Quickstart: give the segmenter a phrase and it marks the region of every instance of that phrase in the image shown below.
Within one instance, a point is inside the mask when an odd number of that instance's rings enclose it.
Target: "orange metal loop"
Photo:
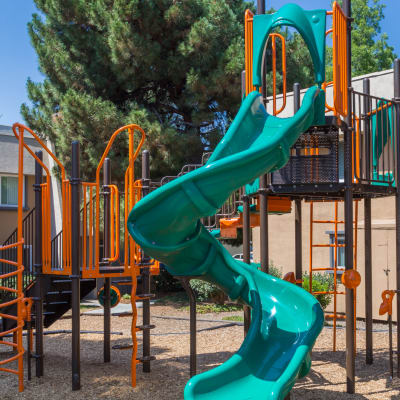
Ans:
[[[285,38],[281,34],[277,33],[272,33],[268,36],[272,38],[272,61],[273,83],[273,115],[277,115],[281,113],[285,109],[286,105],[286,49]],[[276,95],[277,97],[276,80],[277,69],[276,64],[276,38],[279,38],[282,44],[282,54],[281,52],[282,60],[282,78],[283,82],[282,83],[283,87],[282,91],[283,101],[282,107],[277,110],[276,102],[277,103]]]

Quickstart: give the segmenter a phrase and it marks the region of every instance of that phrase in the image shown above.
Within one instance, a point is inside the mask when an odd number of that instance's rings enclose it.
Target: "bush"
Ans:
[[[202,302],[211,301],[219,305],[223,305],[227,299],[226,294],[219,288],[215,285],[211,283],[200,280],[194,279],[190,281],[191,286],[195,292],[198,300]],[[282,274],[281,269],[273,264],[273,262],[270,262],[269,269],[269,274],[278,278],[282,278]],[[260,263],[253,263],[256,268],[260,269]]]
[[[325,291],[332,291],[334,287],[334,279],[332,275],[328,274],[313,274],[312,279],[312,292]],[[330,303],[333,295],[327,294],[318,294],[314,295],[321,305],[324,310]],[[309,274],[305,273],[303,276],[303,280],[302,287],[309,292]]]
[[[215,285],[211,283],[202,280],[194,279],[190,281],[191,288],[195,291],[197,299],[202,302],[208,301],[210,300],[218,304],[223,305],[227,297],[223,291]]]
[[[184,290],[182,286],[180,281],[176,279],[166,270],[165,266],[161,264],[160,269],[160,274],[153,277],[153,280],[155,284],[157,292],[162,292],[166,293],[171,292],[176,292]]]

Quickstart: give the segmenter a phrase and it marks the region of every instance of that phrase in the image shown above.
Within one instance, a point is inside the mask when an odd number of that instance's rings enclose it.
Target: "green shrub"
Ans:
[[[211,301],[220,305],[223,305],[227,299],[227,297],[223,291],[215,285],[211,283],[200,280],[194,279],[190,281],[191,286],[195,292],[198,300],[202,302]],[[273,264],[273,262],[270,262],[269,269],[269,274],[278,278],[282,278],[282,274],[281,269]],[[260,263],[252,263],[256,268],[260,269]]]
[[[190,281],[191,288],[195,291],[197,299],[202,302],[208,301],[212,301],[218,304],[224,304],[227,297],[223,291],[215,285],[211,283],[202,280],[194,279]]]
[[[153,281],[155,285],[157,292],[169,293],[170,292],[176,292],[184,290],[182,286],[180,281],[176,279],[167,271],[165,267],[161,265],[160,272],[160,274],[153,277]]]
[[[273,261],[270,261],[268,272],[268,274],[278,278],[282,279],[282,272],[281,268],[280,268],[273,263]],[[261,270],[261,268],[260,263],[254,263],[254,264],[257,268],[257,269]]]
[[[330,274],[313,274],[312,279],[312,292],[327,291],[332,291],[334,287],[334,277]],[[321,305],[324,310],[330,303],[332,299],[332,295],[328,294],[317,294],[315,296]],[[309,274],[305,273],[303,276],[303,281],[302,285],[303,289],[309,291]]]

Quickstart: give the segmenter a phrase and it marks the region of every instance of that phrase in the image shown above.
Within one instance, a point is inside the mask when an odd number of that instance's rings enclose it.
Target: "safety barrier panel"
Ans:
[[[334,97],[334,107],[337,113],[338,113],[344,117],[348,115],[348,91],[347,66],[347,60],[348,56],[347,51],[347,18],[337,2],[334,2],[333,9],[333,75]]]

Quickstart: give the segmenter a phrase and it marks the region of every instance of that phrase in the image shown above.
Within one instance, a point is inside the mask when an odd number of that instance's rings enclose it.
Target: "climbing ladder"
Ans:
[[[333,322],[333,351],[336,351],[336,345],[337,319],[345,319],[345,315],[337,313],[337,306],[338,296],[345,295],[345,288],[341,289],[336,278],[344,272],[344,267],[338,265],[338,257],[339,249],[345,247],[345,244],[339,243],[338,236],[338,229],[339,225],[344,225],[344,220],[339,220],[339,204],[342,201],[334,200],[323,201],[323,203],[333,203],[334,207],[334,218],[330,220],[320,220],[314,219],[314,205],[315,201],[310,201],[310,240],[309,279],[309,290],[313,295],[324,294],[333,295],[333,313],[326,313],[326,317],[331,318]],[[329,272],[333,273],[333,290],[325,291],[313,291],[312,287],[313,273],[320,273],[323,272]],[[322,224],[334,226],[334,240],[330,243],[315,243],[314,226]],[[328,267],[322,266],[314,267],[314,250],[319,248],[326,248],[333,249],[333,267]],[[355,218],[353,222],[354,228],[354,270],[357,270],[357,255],[358,211],[358,200],[354,200],[354,212]],[[356,289],[354,289],[354,307],[356,316]],[[321,203],[321,201],[316,202]]]

